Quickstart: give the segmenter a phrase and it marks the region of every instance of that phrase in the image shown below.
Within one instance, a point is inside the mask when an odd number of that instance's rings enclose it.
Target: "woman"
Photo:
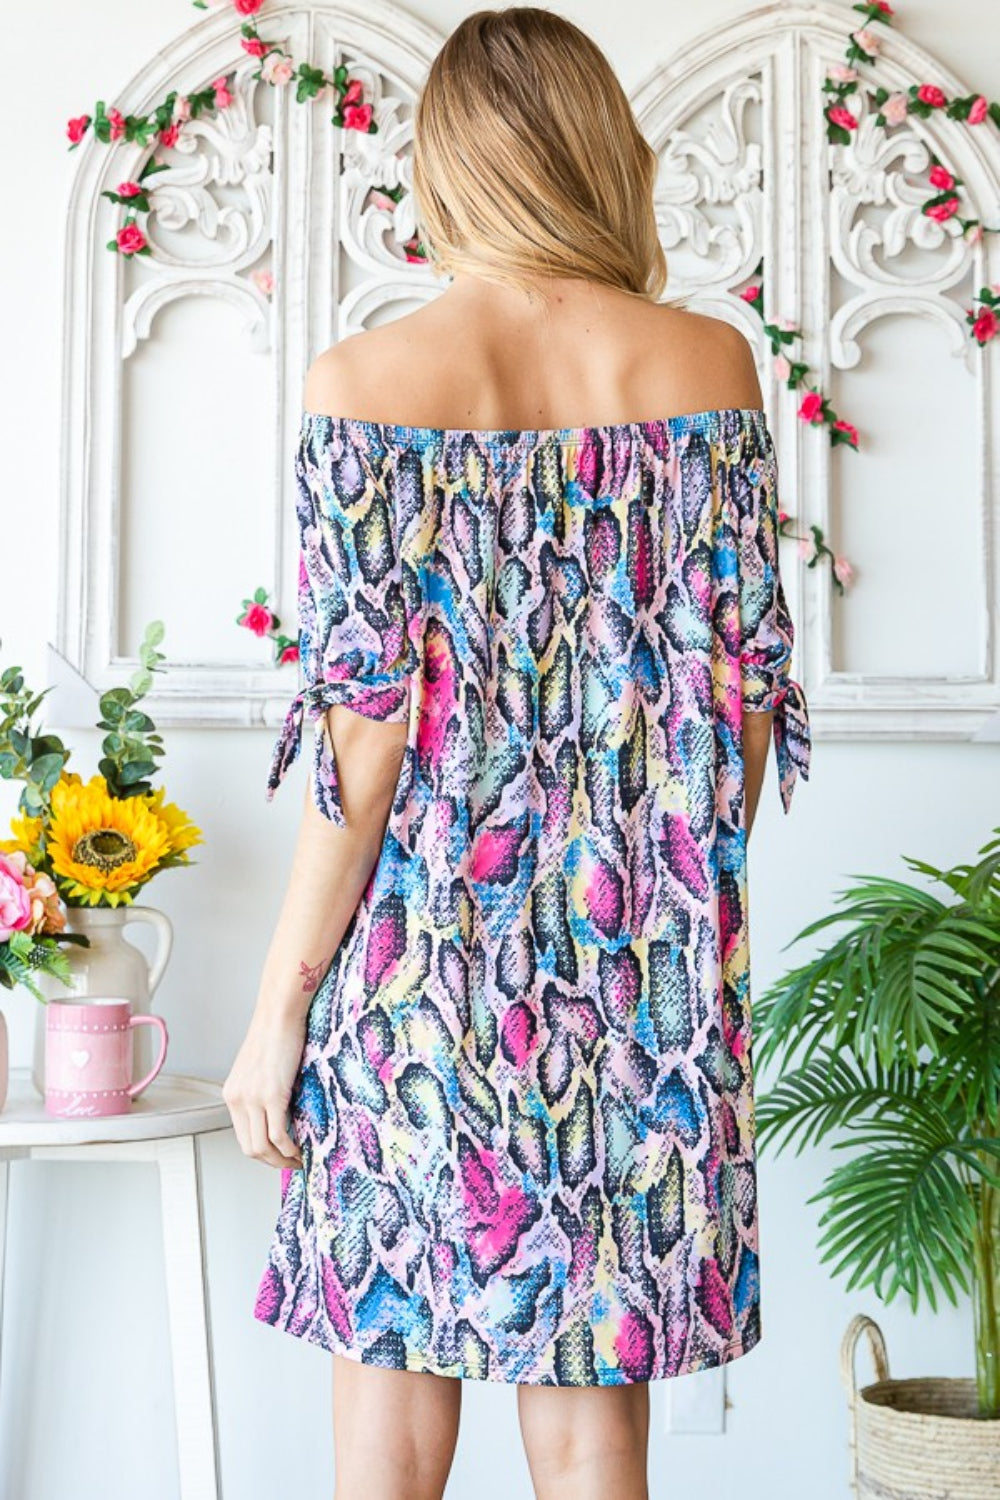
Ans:
[[[793,634],[778,576],[775,459],[750,346],[732,326],[659,301],[667,277],[652,207],[656,161],[604,56],[577,27],[546,10],[519,7],[468,16],[435,58],[416,110],[414,185],[422,240],[449,287],[422,309],[328,349],[309,368],[296,465],[301,536],[300,641],[303,680],[273,755],[268,797],[298,752],[305,708],[315,722],[312,767],[290,879],[248,1033],[223,1090],[244,1152],[282,1170],[282,1203],[254,1314],[333,1352],[337,1500],[429,1500],[442,1495],[455,1446],[462,1377],[512,1382],[538,1500],[645,1497],[649,1381],[736,1359],[760,1338],[744,853],[773,733],[785,806],[810,750],[805,700],[787,673]]]

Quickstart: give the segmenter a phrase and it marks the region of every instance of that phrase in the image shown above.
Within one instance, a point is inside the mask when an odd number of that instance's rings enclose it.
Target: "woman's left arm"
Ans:
[[[300,1149],[287,1130],[287,1108],[304,1047],[307,1014],[314,994],[343,937],[379,857],[406,744],[406,723],[373,720],[337,703],[326,710],[327,732],[334,746],[344,824],[333,824],[316,805],[313,787],[309,784],[283,903],[263,968],[254,1011],[244,1040],[222,1089],[243,1153],[282,1168],[302,1165]]]

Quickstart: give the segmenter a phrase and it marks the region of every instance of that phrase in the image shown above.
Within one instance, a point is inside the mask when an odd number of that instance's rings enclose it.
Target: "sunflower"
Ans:
[[[54,873],[60,878],[63,896],[72,904],[89,905],[131,903],[134,889],[150,878],[171,848],[170,828],[142,796],[118,800],[109,793],[103,777],[95,774],[86,784],[73,772],[57,781],[51,795],[51,812],[48,830],[48,851]]]
[[[25,814],[13,816],[10,821],[10,828],[14,838],[0,841],[0,851],[7,854],[20,851],[25,854],[30,864],[37,868],[45,856],[44,822],[42,818]]]
[[[148,807],[167,828],[169,837],[169,853],[178,857],[172,863],[189,863],[188,857],[185,851],[192,846],[203,841],[202,832],[179,806],[173,803],[164,803],[165,788],[160,787],[154,792],[148,793],[144,799]]]

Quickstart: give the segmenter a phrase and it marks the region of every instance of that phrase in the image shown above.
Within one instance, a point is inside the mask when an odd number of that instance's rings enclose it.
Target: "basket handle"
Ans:
[[[857,1387],[855,1365],[855,1355],[858,1342],[863,1333],[867,1335],[875,1368],[876,1378],[881,1381],[889,1378],[889,1364],[884,1338],[878,1325],[866,1315],[858,1314],[853,1317],[845,1330],[840,1349],[840,1371],[842,1383],[847,1394],[850,1420],[849,1442],[851,1487],[855,1496],[859,1497],[859,1482],[857,1440]]]
[[[840,1373],[844,1388],[852,1405],[857,1391],[855,1364],[855,1351],[861,1335],[866,1334],[869,1342],[877,1381],[883,1381],[889,1379],[889,1362],[884,1338],[878,1325],[870,1317],[859,1313],[851,1319],[843,1336],[840,1353]]]

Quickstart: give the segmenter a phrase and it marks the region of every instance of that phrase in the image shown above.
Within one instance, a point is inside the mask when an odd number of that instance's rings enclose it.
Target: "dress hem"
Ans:
[[[633,1379],[619,1371],[607,1372],[609,1377],[586,1382],[560,1382],[553,1372],[537,1374],[525,1379],[494,1373],[483,1374],[470,1366],[445,1367],[419,1354],[409,1355],[404,1366],[385,1366],[372,1363],[374,1368],[394,1368],[416,1373],[429,1373],[448,1378],[475,1380],[491,1383],[560,1386],[577,1389],[632,1384],[675,1378],[728,1364],[752,1351],[761,1342],[762,1332],[758,1330],[726,1344],[716,1358],[692,1360],[669,1372],[665,1371]],[[287,1322],[274,1321],[254,1313],[257,1320],[283,1332],[358,1363],[365,1363],[362,1350],[356,1346],[341,1345],[327,1338],[315,1322],[299,1329],[291,1329]]]

